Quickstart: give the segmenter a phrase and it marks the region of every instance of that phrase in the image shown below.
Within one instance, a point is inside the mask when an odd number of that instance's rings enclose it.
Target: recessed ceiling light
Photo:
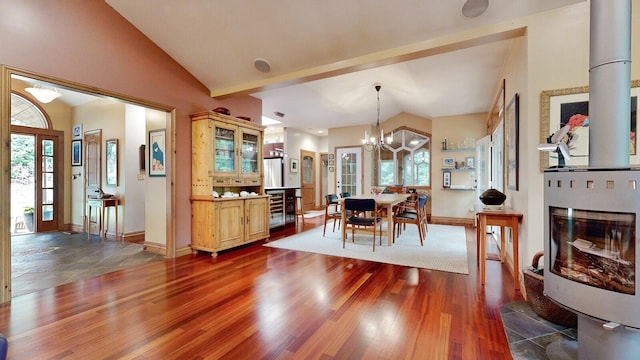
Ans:
[[[254,61],[254,65],[257,70],[263,73],[267,73],[271,71],[271,66],[269,62],[265,59],[261,58],[256,58]]]
[[[489,5],[489,0],[467,0],[464,4],[462,8],[462,14],[466,17],[471,18],[476,17],[484,13],[487,9]]]

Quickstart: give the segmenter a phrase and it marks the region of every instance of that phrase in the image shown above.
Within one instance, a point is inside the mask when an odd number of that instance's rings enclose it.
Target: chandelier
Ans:
[[[380,117],[380,90],[382,86],[381,84],[375,84],[374,87],[377,93],[377,118],[374,136],[369,137],[365,129],[364,138],[362,139],[362,143],[366,151],[378,151],[386,145],[391,144],[393,140],[393,132],[391,132],[390,136],[386,138],[384,136],[384,132],[379,123]]]

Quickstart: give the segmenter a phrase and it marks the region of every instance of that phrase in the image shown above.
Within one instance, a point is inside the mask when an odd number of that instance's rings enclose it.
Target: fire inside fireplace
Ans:
[[[551,207],[549,211],[551,228],[550,233],[551,248],[555,251],[551,269],[553,273],[570,280],[603,289],[621,293],[635,295],[636,291],[635,274],[636,261],[635,238],[635,213],[628,213],[574,209],[568,208]]]

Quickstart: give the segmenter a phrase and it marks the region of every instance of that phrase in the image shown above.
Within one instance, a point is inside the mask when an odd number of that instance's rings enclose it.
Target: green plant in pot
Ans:
[[[34,228],[34,210],[36,210],[32,207],[25,207],[24,210],[24,222],[26,227],[29,232],[33,232]]]

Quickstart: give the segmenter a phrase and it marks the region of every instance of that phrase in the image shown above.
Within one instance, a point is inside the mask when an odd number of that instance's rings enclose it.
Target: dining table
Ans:
[[[390,193],[383,193],[376,195],[354,195],[348,198],[361,199],[374,199],[379,209],[386,209],[387,233],[387,242],[388,246],[391,246],[393,242],[393,207],[407,200],[412,195],[409,193],[398,193],[394,194]],[[341,205],[342,211],[342,224],[346,224],[346,214],[345,207]],[[345,226],[342,226],[342,236],[341,240],[345,242],[346,236],[346,230]],[[340,198],[339,201],[342,202],[347,198]]]

